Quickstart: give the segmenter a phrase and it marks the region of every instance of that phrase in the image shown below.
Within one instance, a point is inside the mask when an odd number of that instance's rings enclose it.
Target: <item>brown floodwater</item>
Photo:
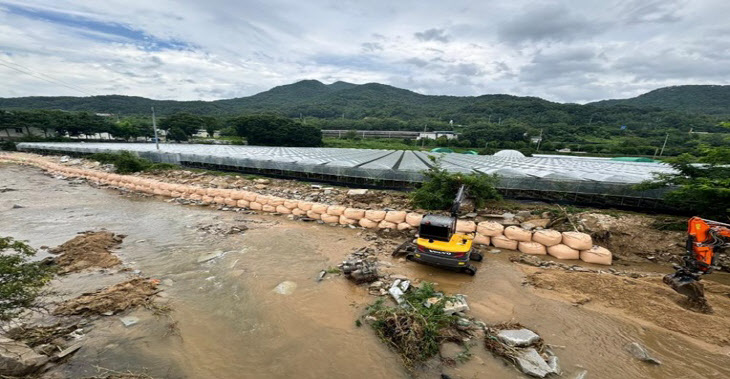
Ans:
[[[63,376],[80,377],[98,374],[98,367],[120,371],[143,372],[158,378],[396,378],[409,376],[395,355],[375,337],[369,328],[354,325],[366,305],[374,300],[364,289],[332,274],[319,284],[315,279],[320,270],[337,265],[352,249],[366,245],[359,230],[292,221],[280,217],[216,211],[205,207],[180,206],[157,199],[121,196],[118,192],[51,178],[32,168],[0,164],[0,187],[18,190],[0,193],[0,235],[29,240],[33,247],[60,245],[82,231],[104,229],[128,235],[117,253],[129,268],[162,280],[163,295],[174,310],[169,316],[157,316],[143,308],[124,313],[139,318],[139,323],[125,328],[117,316],[100,318],[87,332],[85,346],[55,373]],[[466,294],[471,308],[470,314],[487,322],[517,321],[538,331],[555,350],[568,377],[586,368],[591,378],[730,378],[730,351],[609,313],[602,313],[542,297],[523,284],[524,274],[502,254],[488,254],[474,277],[384,258],[394,265],[389,271],[437,283],[444,292]],[[469,362],[444,369],[435,364],[416,375],[433,379],[443,372],[455,377],[519,378],[524,376],[474,343]],[[53,282],[66,298],[124,280],[124,273],[89,272],[64,276]],[[640,340],[665,364],[655,367],[636,360],[624,351],[625,344]],[[246,224],[251,228],[243,234],[220,236],[199,231],[198,224]],[[287,296],[273,291],[283,281],[296,282],[296,289]],[[199,256],[217,251],[225,252],[221,257],[199,264]],[[11,209],[17,203],[25,208]]]

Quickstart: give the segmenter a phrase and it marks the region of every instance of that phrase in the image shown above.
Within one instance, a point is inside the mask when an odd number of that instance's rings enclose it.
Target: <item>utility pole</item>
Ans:
[[[159,141],[156,124],[155,114],[154,107],[151,107],[152,112],[152,116],[153,128],[156,146],[156,149],[159,150]]]
[[[666,146],[668,138],[668,134],[667,132],[663,145],[659,154],[660,158],[663,154],[663,152]]]
[[[541,129],[541,130],[538,142],[536,149],[537,152],[539,152],[540,145],[542,140],[543,133],[543,129]]]
[[[427,124],[424,124],[424,135],[422,139],[422,148],[424,147],[425,143],[426,136],[425,135],[427,128]]]

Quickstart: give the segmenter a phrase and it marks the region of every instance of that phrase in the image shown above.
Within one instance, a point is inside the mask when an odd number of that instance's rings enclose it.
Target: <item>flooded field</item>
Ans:
[[[125,314],[139,317],[139,323],[125,328],[116,315],[99,319],[87,335],[83,348],[53,374],[62,377],[94,376],[100,367],[117,371],[143,372],[156,378],[340,378],[351,377],[388,378],[410,377],[395,354],[377,339],[369,327],[354,325],[366,305],[374,301],[365,288],[356,286],[334,274],[319,283],[315,280],[320,270],[336,266],[351,250],[368,244],[361,230],[292,221],[282,217],[216,211],[207,207],[183,206],[150,198],[122,196],[116,191],[54,179],[35,169],[0,164],[0,187],[14,189],[0,194],[0,235],[28,240],[33,247],[60,245],[82,231],[104,229],[127,236],[116,253],[130,269],[161,280],[162,295],[174,309],[168,318],[140,308]],[[440,291],[467,294],[472,315],[489,323],[517,321],[538,331],[555,349],[568,378],[585,368],[591,378],[723,378],[730,377],[730,342],[713,344],[629,316],[605,306],[578,306],[525,285],[526,271],[507,260],[509,253],[487,254],[475,277],[380,257],[393,265],[389,271],[438,284]],[[414,375],[432,379],[444,373],[454,377],[521,378],[522,374],[477,346],[471,347],[472,360],[449,368],[435,363]],[[68,298],[124,280],[127,274],[89,271],[60,277],[52,284]],[[643,342],[663,364],[655,366],[638,361],[625,352],[625,344],[635,341]],[[245,225],[249,230],[224,236],[200,229],[205,225]],[[296,288],[288,296],[273,291],[283,281],[295,282]],[[203,257],[212,253],[220,256],[203,262]],[[729,309],[715,309],[722,316]],[[173,320],[178,328],[169,330]]]

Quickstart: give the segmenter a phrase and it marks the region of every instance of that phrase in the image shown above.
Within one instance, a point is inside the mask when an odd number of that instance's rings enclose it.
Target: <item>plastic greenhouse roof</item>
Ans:
[[[667,164],[619,161],[600,159],[578,159],[556,156],[519,157],[513,154],[488,156],[459,154],[445,154],[416,151],[325,148],[273,147],[229,145],[161,144],[158,152],[153,143],[18,143],[19,150],[39,149],[63,152],[93,153],[129,150],[155,161],[175,163],[187,162],[192,163],[334,175],[360,178],[422,181],[422,171],[432,166],[430,155],[441,157],[442,167],[448,171],[468,173],[474,171],[491,174],[495,173],[504,178],[526,178],[538,182],[542,180],[578,182],[633,184],[653,178],[653,173],[674,172]]]

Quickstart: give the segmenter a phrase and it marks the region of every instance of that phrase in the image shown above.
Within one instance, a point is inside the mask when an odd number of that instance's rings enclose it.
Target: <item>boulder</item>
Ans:
[[[551,246],[547,247],[547,253],[552,256],[559,259],[573,259],[571,260],[579,259],[580,255],[579,251],[571,248],[569,246],[562,244],[558,244]]]
[[[590,263],[606,265],[612,265],[612,253],[608,249],[598,246],[594,246],[590,249],[580,251],[580,259],[585,262]]]
[[[543,230],[538,230],[534,232],[532,236],[532,240],[548,247],[556,245],[562,243],[562,235],[559,231],[547,229]]]
[[[509,226],[504,229],[504,234],[507,238],[518,241],[525,242],[532,242],[532,232],[517,226]]]
[[[657,365],[661,365],[661,361],[658,360],[651,356],[647,349],[642,345],[636,342],[628,343],[625,348],[631,355],[640,360],[646,362]]]
[[[592,248],[593,244],[591,236],[585,233],[577,232],[562,232],[562,243],[574,249],[579,250],[587,250]]]
[[[485,236],[493,237],[497,236],[502,235],[505,228],[502,224],[492,221],[482,221],[477,226],[477,232]]]
[[[38,354],[25,344],[0,335],[0,375],[6,376],[22,376],[30,374],[34,372],[48,361],[48,357]]]

